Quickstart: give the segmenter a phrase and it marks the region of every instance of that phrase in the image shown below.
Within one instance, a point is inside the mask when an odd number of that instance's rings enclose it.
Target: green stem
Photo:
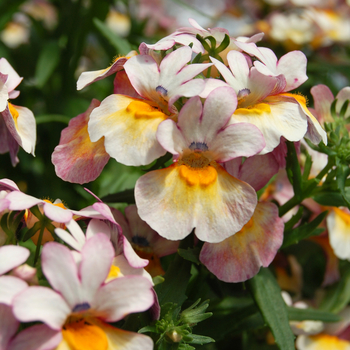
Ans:
[[[39,235],[36,248],[34,262],[34,266],[35,266],[38,260],[41,247],[42,237],[43,239],[43,234],[45,229],[45,225],[43,224],[42,224]]]
[[[311,197],[311,195],[313,191],[317,186],[317,182],[313,182],[303,191],[302,195],[294,196],[288,201],[286,203],[279,207],[279,216],[281,217],[284,215],[295,206],[299,204],[306,198]],[[330,158],[327,164],[320,172],[316,177],[317,180],[321,180],[329,171],[333,166],[334,162],[333,158]]]

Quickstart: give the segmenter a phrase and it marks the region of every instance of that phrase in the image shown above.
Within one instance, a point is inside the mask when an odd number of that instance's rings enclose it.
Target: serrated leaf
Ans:
[[[46,83],[51,76],[57,66],[59,62],[60,56],[60,48],[57,42],[48,42],[44,47],[40,53],[36,67],[35,76],[35,83],[38,88],[42,88]]]
[[[297,321],[312,320],[316,320],[326,322],[338,322],[342,319],[339,316],[333,313],[323,311],[315,309],[310,308],[304,309],[293,307],[287,307],[287,309],[289,320]]]
[[[260,272],[251,279],[247,283],[255,301],[265,321],[269,327],[275,339],[276,343],[281,350],[295,350],[294,341],[294,336],[289,325],[288,315],[286,305],[282,297],[280,288],[274,276],[268,268],[261,268]]]
[[[312,236],[321,234],[324,230],[324,228],[318,228],[318,227],[322,221],[323,221],[326,216],[328,212],[326,211],[318,215],[314,220],[309,223],[300,226],[292,230],[285,231],[283,244],[281,248],[284,248],[288,246],[296,243],[303,239],[305,239]]]
[[[116,34],[111,31],[102,21],[97,18],[93,19],[94,24],[96,27],[100,32],[110,43],[117,51],[120,55],[125,55],[130,52],[132,48],[128,41],[122,38]]]

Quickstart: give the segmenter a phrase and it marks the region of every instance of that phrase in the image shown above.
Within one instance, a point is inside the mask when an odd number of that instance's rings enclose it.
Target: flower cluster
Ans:
[[[166,167],[149,172],[138,179],[135,189],[135,197],[138,214],[153,229],[168,240],[180,240],[189,235],[194,228],[196,237],[205,242],[199,259],[222,280],[233,282],[242,281],[255,275],[261,266],[268,266],[282,243],[283,224],[278,216],[277,209],[272,203],[258,203],[256,191],[263,187],[284,163],[286,141],[298,142],[305,136],[313,143],[327,142],[326,133],[308,108],[304,97],[290,92],[306,81],[306,56],[300,51],[291,52],[278,59],[272,50],[255,45],[262,35],[256,35],[250,38],[232,38],[224,28],[204,29],[191,19],[191,27],[182,28],[152,45],[141,43],[138,55],[135,51],[116,59],[111,66],[103,70],[82,73],[77,84],[79,89],[114,73],[114,93],[100,102],[94,100],[87,111],[73,119],[62,133],[61,139],[52,156],[57,175],[67,181],[82,183],[96,179],[110,157],[125,165],[133,166],[148,165],[167,154],[174,160]],[[272,164],[266,170],[260,166],[266,161]]]

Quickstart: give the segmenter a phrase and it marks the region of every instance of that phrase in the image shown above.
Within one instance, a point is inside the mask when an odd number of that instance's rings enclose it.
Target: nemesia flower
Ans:
[[[289,94],[285,92],[300,85],[305,80],[306,58],[301,52],[293,52],[283,56],[277,64],[277,58],[271,50],[262,48],[258,49],[254,43],[239,43],[240,48],[257,57],[263,62],[255,61],[253,65],[246,55],[236,51],[230,51],[227,56],[230,69],[216,59],[211,59],[228,84],[234,88],[238,97],[238,107],[232,116],[230,123],[248,122],[256,125],[263,134],[267,145],[261,153],[264,154],[272,151],[280,142],[281,136],[290,141],[298,141],[306,135],[312,142],[317,143],[321,141],[327,142],[326,134],[316,119],[307,109],[302,96]]]
[[[130,32],[131,26],[131,20],[128,16],[113,9],[111,9],[108,13],[105,21],[108,28],[114,33],[122,37],[126,37]]]
[[[283,242],[283,235],[284,225],[282,220],[278,215],[278,209],[275,204],[266,202],[259,202],[249,222],[245,224],[241,230],[230,237],[219,243],[205,243],[200,252],[200,261],[219,279],[226,282],[241,282],[251,278],[259,272],[260,268],[269,266]]]
[[[14,297],[27,288],[27,283],[23,280],[12,275],[2,275],[26,261],[29,256],[29,252],[26,248],[18,246],[9,245],[0,248],[0,349],[7,350],[38,350],[36,349],[48,350],[53,349],[56,345],[52,345],[52,341],[55,336],[54,332],[45,325],[36,325],[28,328],[18,333],[19,322],[13,314],[12,309],[13,301]]]
[[[127,238],[139,256],[149,260],[149,264],[144,268],[153,276],[162,275],[165,273],[162,268],[159,258],[176,252],[179,245],[179,241],[171,241],[162,237],[155,231],[144,221],[140,218],[137,212],[137,207],[134,205],[130,205],[125,208],[125,218],[120,211],[114,211],[114,216],[119,224],[121,225],[123,233]]]
[[[62,336],[59,346],[69,349],[83,348],[88,350],[91,345],[110,350],[115,349],[152,349],[152,340],[146,336],[118,329],[108,324],[110,322],[115,322],[125,317],[128,313],[146,311],[153,303],[153,294],[151,290],[152,285],[146,278],[135,276],[120,277],[105,283],[114,257],[114,250],[107,236],[103,234],[97,234],[88,240],[81,251],[82,259],[78,267],[69,248],[55,242],[48,243],[43,247],[42,256],[42,268],[44,273],[54,290],[44,287],[29,287],[14,298],[13,305],[13,310],[16,317],[23,322],[34,321],[42,321]]]
[[[106,152],[103,143],[105,139],[102,138],[96,142],[91,142],[88,132],[88,122],[92,110],[101,104],[98,100],[93,99],[87,111],[70,120],[68,127],[62,130],[60,141],[58,146],[56,146],[52,156],[52,162],[55,166],[56,175],[66,181],[83,184],[95,180],[100,174],[110,157]]]
[[[12,165],[15,166],[19,161],[17,157],[19,145],[28,153],[34,155],[34,151],[36,140],[36,127],[34,115],[28,108],[14,105],[8,102],[8,99],[16,98],[20,94],[15,89],[22,79],[18,75],[9,63],[5,58],[1,58],[0,61],[0,154],[8,152],[10,153]]]
[[[257,201],[256,193],[249,185],[231,176],[219,164],[240,156],[250,156],[259,152],[264,146],[264,141],[262,135],[253,125],[245,123],[227,126],[228,121],[236,107],[236,96],[232,88],[226,87],[219,87],[210,93],[203,106],[198,96],[191,98],[182,108],[179,114],[177,124],[170,118],[159,125],[157,133],[158,140],[165,150],[173,154],[175,162],[168,168],[150,172],[140,177],[135,185],[135,199],[140,217],[162,236],[168,239],[176,240],[184,238],[196,227],[195,233],[199,239],[209,242],[219,242],[240,230],[253,214]]]
[[[145,55],[138,55],[131,58],[123,65],[132,85],[136,91],[144,100],[122,95],[113,94],[102,101],[101,105],[92,111],[88,125],[88,131],[92,142],[98,141],[101,137],[105,138],[104,144],[107,153],[122,164],[135,166],[146,165],[166,153],[156,138],[157,126],[171,114],[176,113],[173,103],[181,96],[189,97],[199,95],[203,90],[205,86],[203,79],[192,79],[212,64],[187,64],[191,59],[192,50],[188,47],[183,47],[165,56],[159,66],[151,56]]]
[[[0,33],[0,38],[3,43],[10,48],[16,48],[21,45],[29,42],[30,32],[30,26],[31,24],[29,18],[22,13],[15,13],[11,21],[7,23],[3,30]]]

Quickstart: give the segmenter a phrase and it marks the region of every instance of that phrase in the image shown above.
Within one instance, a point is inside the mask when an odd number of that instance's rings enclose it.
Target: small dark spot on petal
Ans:
[[[192,142],[189,147],[190,150],[197,151],[207,151],[208,149],[208,147],[206,143],[202,142]]]

